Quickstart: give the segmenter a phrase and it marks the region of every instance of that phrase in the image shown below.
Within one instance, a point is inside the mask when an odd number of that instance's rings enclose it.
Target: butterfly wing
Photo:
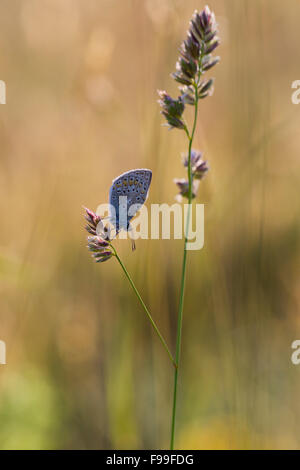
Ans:
[[[116,217],[114,225],[115,225],[117,232],[122,228],[128,230],[129,221],[133,218],[138,210],[145,202],[147,198],[152,177],[152,171],[147,169],[136,169],[124,173],[115,179],[112,183],[109,194],[109,204],[114,207]],[[120,208],[123,214],[127,214],[127,226],[120,218]],[[134,212],[128,215],[128,211],[132,205],[139,205]],[[127,199],[123,201],[120,197],[125,195]]]

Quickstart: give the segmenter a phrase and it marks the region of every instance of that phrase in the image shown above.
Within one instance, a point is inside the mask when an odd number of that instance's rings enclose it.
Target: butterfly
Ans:
[[[115,216],[110,216],[113,224],[116,230],[116,234],[122,229],[127,231],[131,229],[130,221],[145,202],[147,198],[152,178],[152,171],[148,169],[136,169],[125,172],[112,181],[112,185],[109,192],[109,204],[115,209]],[[133,249],[135,248],[134,241],[132,240],[133,244],[132,245]]]

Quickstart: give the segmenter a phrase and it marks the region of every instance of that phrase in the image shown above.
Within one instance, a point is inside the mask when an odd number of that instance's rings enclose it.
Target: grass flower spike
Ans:
[[[87,224],[85,227],[86,230],[91,234],[95,236],[97,235],[97,230],[98,224],[103,230],[103,224],[101,220],[100,216],[97,215],[92,211],[87,208],[84,207],[86,214],[85,213],[85,218],[87,222]]]
[[[198,76],[211,68],[218,63],[219,57],[213,58],[212,53],[219,44],[219,39],[217,36],[217,26],[214,15],[207,6],[201,13],[195,11],[191,20],[189,29],[187,33],[187,38],[183,43],[180,49],[180,57],[176,65],[176,72],[171,76],[178,82],[186,86],[185,91],[191,92],[194,84]],[[212,80],[209,80],[198,83],[199,97],[202,98],[208,92],[212,85]],[[193,93],[191,93],[191,99],[193,99]]]
[[[161,97],[160,104],[163,109],[162,113],[171,127],[178,127],[185,130],[188,140],[188,151],[183,160],[183,164],[187,171],[187,178],[180,179],[176,178],[174,181],[179,190],[178,201],[184,197],[188,199],[188,207],[186,224],[181,281],[178,317],[177,324],[176,354],[175,356],[176,366],[174,374],[174,386],[171,431],[170,449],[174,449],[176,415],[177,407],[177,393],[178,375],[180,362],[182,327],[187,258],[188,230],[190,223],[192,201],[196,195],[200,181],[206,174],[209,168],[206,161],[202,157],[202,153],[192,149],[192,146],[197,125],[198,105],[200,100],[212,95],[214,82],[213,78],[203,78],[203,75],[219,62],[219,57],[214,57],[213,53],[220,43],[217,33],[217,26],[214,13],[206,6],[201,12],[195,11],[191,19],[187,35],[180,48],[180,56],[176,64],[176,71],[171,75],[179,84],[180,96],[177,101],[172,100],[165,92],[159,92]],[[190,130],[183,116],[185,108],[184,104],[194,106],[194,117]],[[172,126],[172,120],[175,116],[180,121],[180,125]],[[180,108],[180,115],[174,112]]]
[[[162,108],[161,112],[165,117],[170,128],[185,129],[185,124],[181,118],[185,107],[184,101],[181,96],[176,100],[172,99],[165,91],[158,91],[159,97],[160,95],[160,100],[158,101]]]
[[[162,112],[168,123],[171,128],[176,128],[183,129],[187,132],[187,128],[183,118],[183,114],[186,104],[195,106],[198,100],[212,95],[214,82],[213,78],[201,80],[202,75],[219,62],[219,57],[213,57],[212,52],[216,49],[219,44],[219,39],[217,35],[217,26],[214,15],[207,5],[201,13],[195,11],[191,20],[186,40],[182,44],[180,48],[180,56],[176,64],[176,72],[171,75],[180,84],[179,89],[181,94],[177,100],[172,99],[165,91],[158,91],[160,98],[159,103],[162,108]]]
[[[209,167],[207,161],[204,161],[202,157],[202,152],[195,150],[191,150],[191,166],[192,174],[193,178],[197,179],[201,179],[205,176],[209,169]],[[189,160],[188,155],[189,154],[185,154],[183,157],[183,161],[184,167],[188,167]]]
[[[110,259],[114,255],[112,251],[108,242],[98,236],[92,236],[88,237],[88,249],[92,252],[92,256],[96,262],[104,262]]]
[[[183,197],[188,198],[189,198],[189,182],[187,179],[181,178],[183,179],[176,178],[175,177],[174,182],[177,186],[179,190],[179,194],[175,198],[179,201],[177,202],[181,202]],[[192,194],[192,198],[195,198],[197,193],[198,187],[198,185],[196,181],[193,182]]]
[[[114,254],[110,243],[109,238],[108,232],[104,226],[101,218],[88,208],[84,208],[85,210],[85,217],[87,224],[85,229],[92,235],[87,237],[88,244],[87,246],[88,250],[92,253],[92,256],[97,263],[104,262],[110,259]]]

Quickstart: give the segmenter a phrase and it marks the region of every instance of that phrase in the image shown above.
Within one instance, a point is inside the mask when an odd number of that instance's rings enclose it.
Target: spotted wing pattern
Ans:
[[[143,205],[147,198],[152,176],[152,171],[147,169],[135,169],[124,173],[115,179],[112,183],[109,194],[109,203],[114,207],[116,215],[115,226],[117,233],[121,228],[128,230],[129,223],[141,206]],[[120,218],[120,208],[122,208],[126,211],[127,217],[127,225],[126,227]],[[132,205],[138,205],[134,213],[127,214]],[[126,205],[120,197],[122,196],[126,196]]]

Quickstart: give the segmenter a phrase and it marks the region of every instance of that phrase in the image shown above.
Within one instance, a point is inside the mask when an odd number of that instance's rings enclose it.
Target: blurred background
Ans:
[[[157,89],[166,89],[174,96],[178,89],[171,77],[193,10],[204,8],[205,2],[190,0],[1,0],[0,31],[1,57],[0,79],[7,83],[7,105],[0,105],[0,199],[1,215],[0,258],[0,339],[7,343],[7,365],[0,365],[0,449],[121,449],[168,448],[169,441],[173,379],[172,367],[115,259],[98,266],[92,262],[86,247],[82,204],[92,209],[107,201],[111,180],[130,168],[149,167],[154,172],[148,203],[173,203],[177,191],[172,178],[185,176],[180,153],[188,146],[183,132],[165,130],[157,101]],[[300,368],[291,363],[291,343],[300,337],[299,300],[300,209],[299,192],[300,108],[291,103],[292,82],[300,78],[298,58],[300,2],[290,0],[286,9],[279,0],[211,0],[209,5],[216,13],[222,43],[217,52],[223,60],[210,74],[216,78],[214,96],[200,103],[199,123],[194,146],[204,151],[212,169],[201,185],[198,201],[205,204],[205,246],[201,251],[189,252],[176,437],[177,449],[279,449],[300,448]],[[137,251],[132,253],[129,241],[118,240],[116,247],[173,351],[175,342],[183,241],[153,240],[137,241]]]

